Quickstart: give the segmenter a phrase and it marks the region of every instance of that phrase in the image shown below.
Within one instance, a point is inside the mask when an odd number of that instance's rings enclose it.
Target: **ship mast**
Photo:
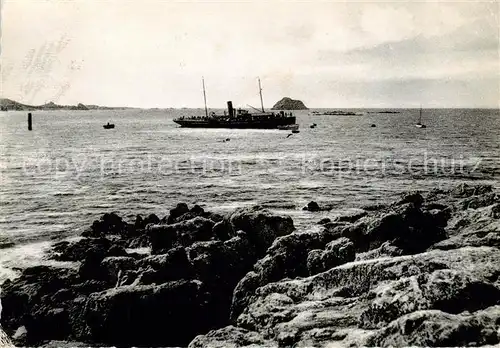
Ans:
[[[263,104],[262,91],[261,85],[260,78],[258,78],[259,88],[260,97],[261,103],[262,112],[265,112]]]
[[[206,117],[208,117],[208,113],[206,99],[206,94],[205,89],[204,78],[202,77],[203,93],[204,97],[205,111]]]

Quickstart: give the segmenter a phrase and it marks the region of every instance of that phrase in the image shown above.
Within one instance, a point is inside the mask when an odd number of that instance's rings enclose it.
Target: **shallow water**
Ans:
[[[77,235],[105,212],[113,211],[132,220],[136,214],[156,213],[162,218],[177,202],[200,205],[211,211],[224,212],[241,206],[259,204],[277,212],[291,215],[299,227],[313,223],[326,216],[331,216],[366,205],[387,202],[403,191],[414,189],[424,190],[436,187],[446,188],[465,181],[492,183],[498,187],[500,172],[500,125],[499,110],[451,109],[424,110],[425,129],[417,129],[414,125],[418,118],[418,110],[402,110],[397,114],[382,114],[361,110],[362,116],[316,116],[307,111],[296,112],[301,133],[287,137],[288,131],[271,130],[181,129],[171,120],[178,115],[203,114],[203,110],[139,110],[34,112],[32,133],[27,131],[26,112],[0,112],[0,168],[1,172],[0,205],[0,243],[8,248],[2,250],[0,264],[6,267],[39,257],[45,241]],[[311,199],[334,208],[329,212],[311,213],[301,210]],[[102,125],[109,121],[117,125],[114,130],[104,130]],[[0,276],[11,274],[4,268]],[[315,122],[319,127],[313,129],[308,126]]]

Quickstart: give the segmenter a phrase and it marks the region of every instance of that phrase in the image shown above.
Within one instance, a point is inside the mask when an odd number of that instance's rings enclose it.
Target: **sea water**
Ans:
[[[132,222],[136,215],[155,213],[161,218],[179,202],[201,205],[206,210],[223,213],[245,206],[260,205],[278,213],[290,214],[298,228],[314,224],[322,218],[357,210],[367,205],[389,202],[406,190],[445,189],[462,182],[489,183],[498,187],[500,172],[500,124],[499,109],[432,109],[422,111],[426,129],[415,128],[419,109],[402,109],[390,114],[367,109],[353,110],[359,115],[341,116],[314,115],[311,110],[295,112],[301,133],[289,136],[290,132],[282,130],[192,129],[178,127],[172,120],[177,116],[204,115],[202,109],[176,109],[154,110],[127,109],[123,110],[67,111],[33,111],[33,131],[27,131],[27,112],[0,112],[0,247],[0,281],[15,276],[15,267],[23,267],[39,262],[51,241],[76,236],[104,213],[113,211]],[[311,200],[332,210],[314,213],[301,210]],[[109,121],[117,126],[109,131],[101,127]]]

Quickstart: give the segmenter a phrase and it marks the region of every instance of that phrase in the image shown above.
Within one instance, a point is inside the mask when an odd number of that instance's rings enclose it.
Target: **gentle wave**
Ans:
[[[198,204],[207,210],[225,212],[244,206],[259,204],[274,211],[291,215],[299,228],[314,224],[320,219],[371,204],[385,203],[406,190],[429,190],[436,187],[447,188],[464,181],[489,183],[498,187],[500,174],[498,135],[500,131],[500,118],[497,110],[442,110],[425,110],[427,129],[416,129],[414,125],[419,110],[403,110],[397,115],[369,113],[356,117],[315,116],[306,112],[297,112],[300,133],[287,138],[288,132],[275,130],[179,129],[171,119],[181,114],[188,114],[197,110],[124,110],[117,114],[104,111],[81,113],[76,117],[70,112],[44,112],[39,114],[33,132],[26,132],[24,112],[0,113],[0,164],[2,184],[0,190],[0,238],[6,246],[15,246],[4,251],[35,243],[77,235],[105,212],[114,211],[132,221],[136,214],[154,213],[163,218],[179,202]],[[312,200],[332,207],[331,212],[311,213],[301,208]],[[425,161],[430,159],[445,163],[436,171],[430,171]],[[111,119],[119,126],[111,131],[103,130],[102,125]],[[313,122],[319,125],[315,129],[308,128]],[[377,128],[368,127],[376,122]]]

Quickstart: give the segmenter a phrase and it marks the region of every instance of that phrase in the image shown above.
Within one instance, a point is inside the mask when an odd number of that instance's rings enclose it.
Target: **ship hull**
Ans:
[[[192,120],[188,119],[184,120],[174,120],[174,122],[178,124],[182,127],[191,128],[220,128],[243,129],[277,129],[281,126],[283,126],[295,124],[297,118],[293,117],[288,117],[284,118],[263,120],[244,120],[222,121],[214,119],[204,120]]]

